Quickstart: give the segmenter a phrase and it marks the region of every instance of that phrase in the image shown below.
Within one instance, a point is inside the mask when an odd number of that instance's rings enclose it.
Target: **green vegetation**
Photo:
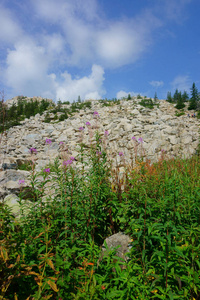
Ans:
[[[102,107],[110,107],[114,105],[118,105],[120,104],[120,100],[116,98],[110,99],[106,99],[108,98],[99,100],[99,103],[101,103]]]
[[[18,165],[17,169],[20,170],[31,171],[32,167],[31,168],[30,162],[27,161],[27,162],[19,164]]]
[[[188,108],[190,110],[196,110],[198,107],[198,103],[200,99],[198,92],[198,90],[195,85],[195,83],[193,83],[191,90],[191,95],[190,104]]]
[[[34,116],[39,113],[40,114],[47,110],[50,104],[46,99],[42,99],[42,101],[40,102],[36,100],[26,101],[26,97],[22,96],[18,97],[17,105],[13,104],[10,108],[7,108],[3,101],[0,102],[0,132],[1,132],[10,128],[17,125],[20,125],[20,121],[22,121],[26,118],[31,118],[29,117]]]
[[[172,97],[171,92],[168,92],[167,94],[167,98],[166,100],[171,103],[176,103],[176,106],[174,106],[178,109],[181,109],[185,107],[185,103],[189,101],[188,110],[199,110],[200,108],[200,97],[197,89],[195,83],[193,83],[191,90],[191,98],[189,98],[189,96],[185,90],[183,93],[183,94],[177,89],[176,89],[174,94]]]
[[[179,112],[177,112],[176,111],[175,116],[179,117],[180,116],[185,115],[185,112],[183,111]]]
[[[141,105],[148,108],[152,109],[155,107],[153,106],[159,107],[159,104],[154,101],[150,98],[149,99],[147,98],[143,99],[138,103]]]
[[[62,161],[56,160],[54,164],[49,166],[38,174],[33,171],[30,176],[32,189],[37,197],[31,200],[36,203],[28,215],[23,215],[23,207],[21,203],[21,218],[16,220],[7,206],[0,203],[0,299],[58,299],[106,300],[121,299],[200,299],[200,246],[199,242],[200,230],[200,171],[199,156],[188,159],[165,160],[165,152],[161,151],[160,161],[151,165],[148,160],[143,159],[136,154],[131,165],[125,165],[125,155],[119,151],[120,163],[125,169],[124,175],[119,173],[119,165],[114,168],[108,163],[104,141],[96,131],[96,145],[90,146],[80,144],[78,157]],[[116,255],[114,249],[100,260],[102,243],[107,236],[120,231],[130,234],[132,241],[132,246],[127,263],[123,262],[124,268],[119,267],[123,264]],[[142,153],[142,138],[139,144],[136,140],[138,151]],[[27,190],[22,187],[21,198]],[[51,181],[51,195],[48,186]],[[75,165],[80,163],[80,169]]]
[[[0,102],[0,132],[1,132],[10,128],[17,125],[20,125],[20,121],[22,121],[26,118],[30,118],[31,116],[35,116],[37,113],[42,114],[46,111],[44,122],[49,123],[52,121],[62,121],[66,119],[71,115],[76,112],[82,109],[91,109],[91,101],[81,102],[80,98],[78,98],[78,102],[74,102],[67,108],[63,108],[61,104],[71,104],[68,101],[63,103],[60,101],[58,101],[57,105],[49,103],[48,101],[44,99],[40,102],[36,100],[26,101],[26,97],[20,96],[18,98],[17,105],[14,104],[8,109],[3,101]],[[53,117],[49,117],[52,112],[54,115]],[[58,117],[57,113],[63,113]]]

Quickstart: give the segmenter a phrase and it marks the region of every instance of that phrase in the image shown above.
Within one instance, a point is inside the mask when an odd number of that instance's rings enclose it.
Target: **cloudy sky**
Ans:
[[[200,0],[194,0],[40,0],[0,0],[0,91],[4,91],[6,99],[19,95],[30,96],[40,96],[56,100],[69,101],[77,100],[79,95],[82,99],[120,98],[128,94],[135,95],[140,94],[153,97],[156,91],[159,99],[165,99],[168,91],[174,92],[175,89],[190,91],[193,81],[200,91]]]

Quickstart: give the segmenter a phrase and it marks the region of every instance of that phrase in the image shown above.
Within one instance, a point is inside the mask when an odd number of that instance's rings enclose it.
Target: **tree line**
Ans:
[[[200,110],[200,94],[194,82],[191,89],[191,97],[189,97],[189,95],[185,90],[183,93],[177,89],[175,91],[173,97],[170,91],[167,94],[167,98],[166,100],[171,103],[176,103],[176,106],[174,106],[178,109],[181,109],[185,107],[185,103],[189,101],[188,110]]]
[[[6,104],[2,101],[0,103],[0,133],[4,130],[6,130],[13,126],[20,125],[20,121],[22,121],[26,118],[30,118],[31,116],[35,116],[37,113],[42,114],[48,108],[50,104],[46,99],[42,99],[42,101],[35,100],[31,99],[30,101],[26,101],[26,97],[22,97],[18,96],[17,104],[13,103],[11,107],[8,108]]]

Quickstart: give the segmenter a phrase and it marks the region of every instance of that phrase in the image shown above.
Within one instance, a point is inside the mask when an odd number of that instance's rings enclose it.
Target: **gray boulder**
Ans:
[[[102,251],[101,256],[99,260],[99,263],[103,258],[104,256],[108,255],[108,254],[111,250],[116,249],[116,256],[118,256],[121,260],[123,263],[120,267],[122,268],[120,269],[125,269],[126,267],[124,263],[125,262],[129,261],[127,260],[129,259],[127,254],[130,252],[132,239],[131,238],[131,237],[121,232],[119,232],[105,239],[104,243],[102,247]]]

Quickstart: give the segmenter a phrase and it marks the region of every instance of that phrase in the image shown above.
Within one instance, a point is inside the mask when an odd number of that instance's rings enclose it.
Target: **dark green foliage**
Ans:
[[[46,123],[50,123],[51,121],[50,114],[47,112],[45,115],[44,122]]]
[[[137,99],[142,99],[141,95],[139,93],[137,96]]]
[[[188,109],[191,110],[196,110],[198,106],[199,99],[198,90],[196,87],[195,83],[193,83],[191,90],[191,94],[190,103]]]
[[[185,107],[184,100],[182,96],[181,92],[178,92],[177,99],[176,103],[177,103],[175,107],[178,109],[183,109]]]
[[[187,102],[189,100],[189,96],[187,92],[185,90],[182,95],[183,102]]]
[[[18,165],[17,169],[21,170],[30,171],[32,169],[30,163],[29,162],[25,162],[25,163],[18,164]]]
[[[183,111],[179,112],[176,112],[175,116],[179,117],[180,116],[185,115],[185,112]]]
[[[68,116],[66,112],[59,117],[59,121],[63,121],[68,118]]]
[[[146,99],[142,99],[139,103],[141,105],[148,108],[153,109],[155,105],[156,106],[158,107],[158,106],[157,102],[156,104],[150,97],[149,99],[145,98]]]
[[[158,100],[157,93],[156,91],[154,97],[154,102],[156,102]]]
[[[178,102],[179,94],[179,93],[178,89],[176,89],[174,94],[173,97],[173,102],[176,103]]]
[[[168,92],[167,95],[167,101],[171,103],[173,102],[173,99],[171,95],[171,92]]]
[[[132,95],[128,94],[127,100],[131,100],[131,96]]]
[[[17,104],[13,104],[10,108],[6,108],[8,107],[0,103],[0,132],[3,131],[3,127],[4,125],[4,129],[8,129],[14,126],[19,125],[20,125],[20,121],[22,121],[26,118],[31,118],[29,117],[34,116],[38,113],[42,114],[45,110],[46,111],[50,104],[47,100],[44,99],[40,102],[36,100],[26,101],[26,97],[18,97],[18,99]]]
[[[98,101],[102,104],[102,107],[110,107],[114,105],[119,105],[120,104],[120,100],[117,100],[117,98],[109,99],[105,98],[107,99],[102,99]]]

